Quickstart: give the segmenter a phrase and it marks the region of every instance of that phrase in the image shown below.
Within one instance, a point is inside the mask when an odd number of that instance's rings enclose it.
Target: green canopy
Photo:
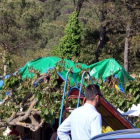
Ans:
[[[33,77],[33,73],[29,73],[29,70],[32,68],[36,70],[40,71],[40,73],[45,73],[49,70],[55,67],[56,65],[61,59],[56,57],[43,57],[45,58],[40,58],[30,61],[27,63],[25,65],[19,72],[22,76],[23,80],[25,77],[29,77],[31,78]],[[66,77],[66,74],[68,70],[69,69],[73,69],[73,72],[75,76],[77,82],[79,82],[81,79],[81,77],[79,73],[80,73],[81,69],[87,69],[87,65],[79,63],[76,63],[82,67],[80,68],[75,68],[76,64],[72,61],[64,59],[64,66],[65,70],[60,72],[58,72],[59,76],[63,79],[67,78]],[[71,85],[73,82],[73,78],[71,78]],[[72,77],[72,75],[69,76]]]
[[[118,78],[119,82],[121,85],[121,86],[125,85],[123,84],[131,80],[133,80],[135,79],[131,77],[119,63],[115,60],[111,58],[112,59],[106,59],[99,62],[93,64],[87,67],[90,68],[90,75],[96,78],[97,79],[101,76],[104,80],[106,77],[113,76],[115,75],[116,78]]]
[[[96,78],[97,80],[100,76],[104,79],[109,76],[116,75],[121,85],[123,86],[124,83],[131,80],[134,80],[134,78],[132,78],[118,62],[113,59],[106,59],[102,61],[98,62],[88,66],[84,64],[80,63],[76,63],[76,64],[72,61],[64,59],[65,64],[64,65],[65,70],[58,73],[61,77],[61,78],[65,79],[66,77],[67,70],[71,68],[73,69],[73,73],[75,74],[76,80],[78,82],[80,82],[81,78],[80,73],[82,69],[89,69],[90,71],[90,75]],[[61,59],[56,57],[45,57],[43,58],[39,58],[31,61],[25,64],[25,66],[19,71],[22,76],[22,78],[25,78],[27,76],[32,78],[33,74],[31,72],[29,75],[29,69],[32,68],[40,71],[40,73],[45,73],[50,69],[55,67],[58,61],[62,60]],[[81,66],[81,68],[75,68],[75,67],[77,64]],[[73,80],[71,77],[71,82],[73,82]]]

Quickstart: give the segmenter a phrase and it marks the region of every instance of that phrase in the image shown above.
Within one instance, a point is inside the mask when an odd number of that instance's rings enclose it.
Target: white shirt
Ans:
[[[76,109],[70,114],[68,118],[66,118],[64,122],[60,125],[57,131],[58,136],[60,139],[61,140],[70,140],[69,134],[68,134],[71,129],[71,132],[72,140],[89,140],[96,135],[101,134],[102,128],[102,121],[101,116],[97,111],[95,107],[90,104],[86,103],[82,106]]]

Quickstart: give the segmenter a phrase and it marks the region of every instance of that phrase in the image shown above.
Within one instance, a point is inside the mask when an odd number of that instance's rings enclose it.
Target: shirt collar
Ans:
[[[88,103],[85,103],[84,106],[86,106],[90,107],[95,110],[97,111],[95,107],[92,105]]]

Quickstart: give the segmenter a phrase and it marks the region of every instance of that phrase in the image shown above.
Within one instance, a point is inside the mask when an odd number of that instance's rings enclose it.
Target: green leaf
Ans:
[[[133,89],[129,89],[129,92],[132,93]]]
[[[0,101],[2,101],[2,99],[3,95],[1,93],[0,95]]]
[[[45,115],[48,115],[49,112],[47,108],[46,108],[44,112]]]

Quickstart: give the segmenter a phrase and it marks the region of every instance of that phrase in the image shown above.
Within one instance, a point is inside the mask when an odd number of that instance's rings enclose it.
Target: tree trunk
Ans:
[[[77,13],[78,12],[80,12],[82,5],[84,1],[85,0],[78,0],[76,8]]]
[[[4,72],[3,76],[5,77],[7,72],[7,65],[4,65]]]
[[[7,73],[7,65],[5,63],[6,60],[5,59],[6,55],[5,50],[2,57],[3,61],[3,68],[4,70],[3,77],[5,77]]]
[[[100,53],[102,48],[103,48],[105,38],[106,26],[105,27],[102,23],[106,20],[105,19],[104,11],[101,11],[101,25],[100,29],[99,40],[97,46],[97,50],[95,56],[96,56],[96,60],[94,61],[98,62],[99,60],[99,53]]]
[[[128,24],[126,28],[126,35],[125,42],[124,55],[124,67],[127,72],[128,70],[128,54],[129,44],[130,30],[130,25]]]

